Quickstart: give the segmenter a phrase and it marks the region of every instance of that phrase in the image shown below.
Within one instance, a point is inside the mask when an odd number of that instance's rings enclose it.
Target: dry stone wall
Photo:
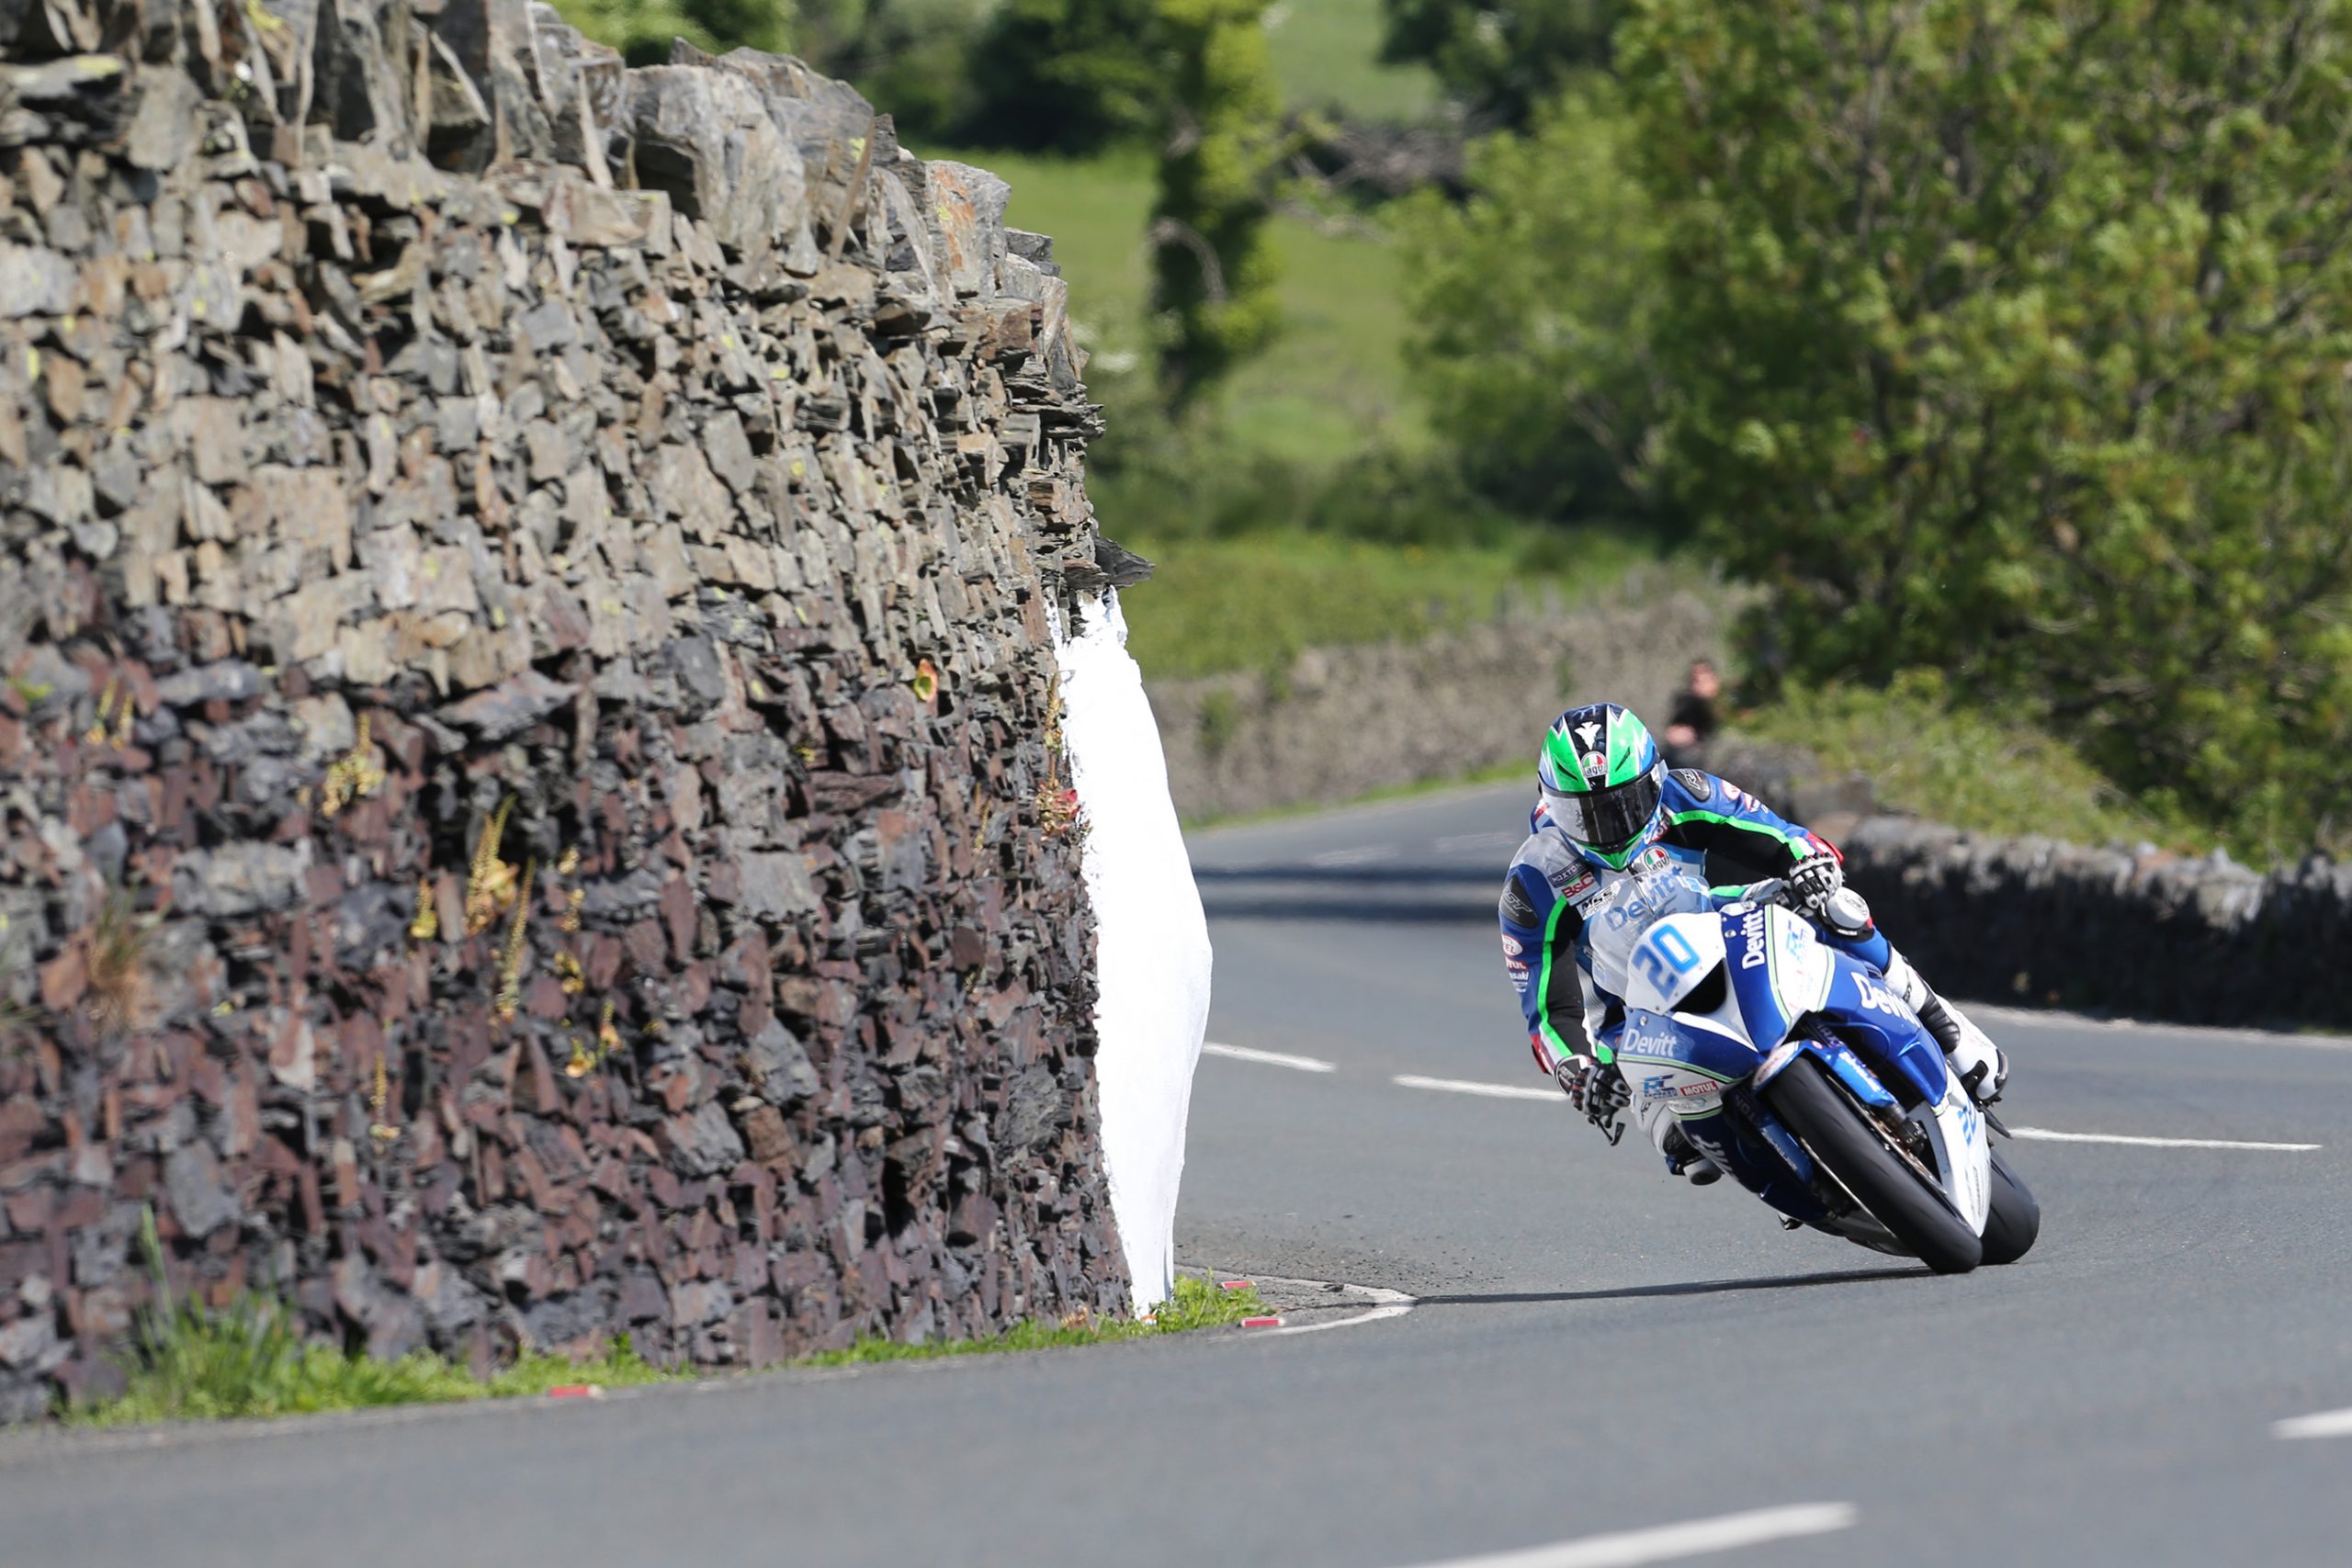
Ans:
[[[1882,810],[1860,773],[1825,776],[1813,759],[1786,748],[1727,739],[1713,746],[1705,765],[1756,793],[1783,814],[1824,832],[1841,848],[1849,877],[1891,937],[1939,988],[1965,999],[2087,1009],[2138,1018],[2219,1025],[2352,1028],[2352,974],[2340,958],[2352,940],[2352,867],[2316,857],[2262,874],[2218,854],[2189,858],[2151,847],[2083,846],[2039,837],[1974,833]]]
[[[148,1285],[135,1236],[152,1212],[173,1291],[220,1303],[250,1288],[289,1294],[311,1332],[385,1355],[428,1344],[482,1365],[526,1346],[592,1348],[621,1331],[659,1362],[749,1366],[858,1336],[975,1333],[1023,1315],[1121,1307],[1127,1293],[1097,1141],[1091,931],[1054,700],[1052,626],[1097,571],[1081,451],[1096,426],[1046,241],[1003,227],[1004,185],[977,169],[912,159],[857,95],[791,61],[745,52],[636,71],[520,0],[0,0],[0,1419],[105,1388]]]
[[[1375,789],[1457,777],[1504,763],[1532,762],[1544,728],[1566,705],[1601,699],[1623,702],[1662,727],[1671,698],[1697,657],[1723,660],[1728,619],[1719,591],[1634,591],[1622,602],[1498,622],[1416,642],[1307,649],[1276,672],[1250,671],[1149,683],[1148,694],[1166,751],[1170,791],[1182,816],[1196,820],[1305,803],[1351,799]]]
[[[1863,818],[1842,841],[1849,874],[1890,934],[1939,987],[1960,997],[2100,1010],[2131,1017],[2230,1026],[2352,1027],[2352,868],[2318,858],[2264,875],[2218,855],[2190,859],[2156,852],[2078,846],[2039,838],[1998,838],[1901,818]]]

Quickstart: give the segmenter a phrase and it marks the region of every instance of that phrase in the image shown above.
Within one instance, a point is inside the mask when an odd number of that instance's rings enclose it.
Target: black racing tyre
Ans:
[[[2024,1183],[2007,1168],[1996,1150],[1992,1156],[1991,1201],[1982,1242],[1983,1262],[1989,1266],[2014,1262],[2030,1249],[2038,1237],[2040,1220],[2038,1202]]]
[[[1800,1055],[1761,1091],[1768,1103],[1799,1136],[1813,1155],[1897,1240],[1938,1273],[1962,1273],[1975,1269],[1984,1257],[1980,1240],[1940,1193],[1888,1146],[1881,1132],[1865,1123],[1864,1113],[1815,1057]]]

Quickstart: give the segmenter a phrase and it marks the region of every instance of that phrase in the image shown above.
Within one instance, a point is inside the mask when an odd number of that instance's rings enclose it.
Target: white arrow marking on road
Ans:
[[[2320,1149],[2323,1145],[2308,1143],[2288,1143],[2074,1133],[2020,1126],[2009,1130],[2017,1139],[2154,1147],[2204,1148],[2284,1152],[2307,1152]]]
[[[1792,1538],[1827,1533],[1849,1528],[1856,1522],[1857,1509],[1848,1503],[1786,1506],[1660,1527],[1589,1537],[1515,1551],[1456,1559],[1423,1568],[1628,1568]]]
[[[2274,1436],[2281,1439],[2317,1438],[2352,1436],[2352,1407],[2277,1421],[2273,1427]]]
[[[1391,1081],[1405,1088],[1496,1098],[1556,1100],[1565,1099],[1557,1088],[1544,1089],[1477,1081],[1438,1078],[1411,1075],[1397,1075]]]
[[[1331,1073],[1336,1071],[1336,1064],[1306,1056],[1265,1051],[1216,1043],[1204,1043],[1202,1047],[1203,1054],[1311,1073]]]

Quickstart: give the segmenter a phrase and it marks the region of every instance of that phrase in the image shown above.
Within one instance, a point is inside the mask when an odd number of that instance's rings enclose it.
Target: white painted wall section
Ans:
[[[1086,830],[1081,869],[1098,922],[1098,1077],[1106,1167],[1112,1202],[1140,1312],[1162,1300],[1173,1286],[1173,1229],[1192,1082],[1208,1017],[1212,957],[1205,919],[1168,786],[1163,750],[1114,591],[1081,598],[1078,636],[1057,639],[1063,730]]]

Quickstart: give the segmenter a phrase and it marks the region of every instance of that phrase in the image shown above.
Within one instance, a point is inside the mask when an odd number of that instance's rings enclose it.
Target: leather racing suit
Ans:
[[[1741,789],[1698,769],[1669,770],[1648,843],[1619,872],[1589,862],[1550,821],[1540,797],[1531,816],[1531,832],[1510,863],[1498,909],[1506,973],[1518,993],[1537,1064],[1555,1077],[1566,1057],[1585,1054],[1608,1068],[1626,1024],[1626,964],[1642,931],[1668,914],[1713,910],[1736,899],[1741,888],[1709,886],[1706,858],[1712,852],[1763,876],[1781,876],[1809,855],[1838,852],[1824,839],[1776,815]],[[1822,930],[1823,939],[1883,973],[1903,962],[1873,925],[1857,939]],[[1663,1101],[1637,1098],[1633,1114],[1663,1154],[1671,1122]]]

